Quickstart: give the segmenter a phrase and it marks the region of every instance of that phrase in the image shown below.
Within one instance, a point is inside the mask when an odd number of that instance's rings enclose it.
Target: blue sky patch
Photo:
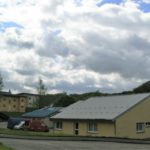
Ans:
[[[142,3],[140,4],[140,8],[142,11],[148,13],[146,12],[150,12],[150,4]]]
[[[110,3],[119,5],[119,4],[123,2],[123,0],[103,0],[102,2],[98,2],[97,5],[99,7],[105,4]]]
[[[24,27],[14,22],[0,22],[0,32],[4,32],[6,28],[10,28],[13,27],[18,28],[22,28]]]

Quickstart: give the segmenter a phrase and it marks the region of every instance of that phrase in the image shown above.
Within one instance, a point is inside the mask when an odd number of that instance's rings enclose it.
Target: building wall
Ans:
[[[46,125],[50,128],[54,125],[53,124],[49,119],[49,117],[46,117],[41,119],[45,124]]]
[[[60,129],[54,129],[54,133],[59,134],[72,135],[73,135],[73,122],[71,121],[62,121],[63,125],[63,129],[62,130]],[[58,121],[59,121],[59,120],[58,119]],[[55,124],[55,121],[54,122]]]
[[[115,131],[114,124],[113,122],[99,121],[95,122],[97,123],[97,131],[95,132],[88,131],[88,123],[92,121],[84,120],[86,121],[62,121],[63,123],[63,128],[62,130],[58,129],[60,130],[55,129],[54,131],[55,133],[59,133],[60,135],[60,133],[70,135],[75,135],[74,124],[76,122],[80,123],[79,124],[79,134],[77,135],[82,136],[99,136],[110,137],[114,137],[115,135]],[[56,122],[58,121],[53,121]]]
[[[37,107],[37,103],[39,99],[39,96],[33,95],[26,95],[28,99],[27,106],[29,108],[36,108]]]
[[[146,100],[137,105],[130,110],[123,114],[123,115],[116,119],[116,135],[117,137],[134,138],[139,139],[146,138],[150,138],[150,127],[146,127],[145,125],[145,129],[144,132],[137,132],[136,129],[136,123],[140,123],[141,122],[143,123],[150,122],[150,98]]]
[[[0,96],[0,111],[3,112],[25,112],[27,104],[27,100],[26,97],[18,96]]]

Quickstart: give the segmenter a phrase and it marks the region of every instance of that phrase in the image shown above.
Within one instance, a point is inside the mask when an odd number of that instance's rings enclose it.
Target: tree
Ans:
[[[2,91],[4,86],[3,79],[0,73],[0,91]]]
[[[47,89],[44,83],[43,82],[43,81],[40,77],[38,81],[37,91],[39,95],[39,99],[36,100],[36,105],[39,109],[40,105],[40,101],[42,100],[42,97],[46,95]]]
[[[65,107],[70,105],[76,102],[76,101],[73,97],[66,95],[61,96],[58,100],[58,101],[55,102],[53,106],[56,107]]]
[[[47,91],[47,89],[44,83],[43,82],[43,81],[40,77],[38,83],[37,91],[39,95],[45,95]]]

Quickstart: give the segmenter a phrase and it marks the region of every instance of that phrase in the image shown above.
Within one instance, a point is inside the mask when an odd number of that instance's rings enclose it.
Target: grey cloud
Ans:
[[[38,67],[36,63],[33,59],[32,57],[27,57],[29,58],[23,58],[25,59],[19,58],[17,59],[16,62],[17,63],[15,69],[14,67],[15,72],[16,72],[21,75],[26,76],[31,76],[38,75],[40,73],[40,69]],[[33,57],[35,57],[34,55]]]
[[[36,90],[37,85],[38,87],[38,77],[37,79],[35,78],[34,77],[34,81],[32,77],[33,76],[28,76],[24,81],[24,85],[28,87],[31,87]],[[44,84],[45,84],[45,83],[44,82]]]
[[[10,74],[9,70],[8,70],[5,68],[0,67],[0,73],[4,81],[9,79],[10,78]]]
[[[129,44],[130,49],[134,50],[143,51],[144,55],[146,52],[146,56],[148,52],[150,55],[149,51],[150,53],[149,49],[150,51],[150,42],[146,39],[140,37],[136,35],[132,35],[134,36],[129,37],[128,41],[126,43],[127,47]]]
[[[48,34],[44,37],[43,42],[43,46],[38,48],[37,49],[38,54],[41,56],[49,57],[53,57],[57,55],[65,56],[68,55],[69,51],[69,50],[64,39],[60,37],[55,37],[57,36],[50,34]]]
[[[149,64],[150,62],[150,52],[149,54],[150,43],[149,41],[143,38],[142,38],[135,34],[135,35],[119,39],[113,39],[110,37],[106,39],[107,38],[100,34],[102,33],[93,33],[89,32],[85,34],[84,33],[83,37],[85,44],[78,50],[81,51],[80,55],[76,57],[75,62],[74,60],[73,65],[76,64],[75,66],[79,66],[84,65],[87,69],[95,71],[100,73],[101,74],[117,73],[121,75],[122,77],[127,78],[132,78],[132,77],[144,79],[148,79],[150,74]]]
[[[15,81],[9,81],[11,80],[5,82],[5,88],[7,88],[14,91],[19,91],[17,90],[23,91],[24,89],[23,84],[21,83],[19,83]]]
[[[63,81],[61,81],[57,83],[55,84],[57,85],[47,87],[51,90],[54,89],[56,89],[63,92],[63,91],[71,93],[76,93],[76,92],[80,93],[84,92],[95,91],[99,89],[93,85],[94,83],[94,81],[90,80],[85,80],[84,82],[80,82],[76,83],[73,84],[67,81],[61,80]]]
[[[16,65],[12,70],[26,78],[24,83],[11,82],[7,82],[7,84],[10,88],[24,90],[23,86],[32,87],[36,87],[35,77],[42,74],[46,79],[53,80],[59,79],[55,86],[46,84],[50,90],[54,89],[71,93],[80,92],[97,91],[95,90],[114,92],[118,90],[127,90],[132,88],[137,85],[136,79],[140,79],[142,81],[149,79],[150,73],[149,65],[150,63],[150,40],[147,36],[149,32],[150,20],[149,15],[145,16],[138,9],[137,11],[128,13],[120,6],[115,6],[105,10],[107,12],[86,10],[90,12],[82,12],[77,15],[72,13],[68,13],[67,10],[58,16],[57,15],[58,7],[63,5],[65,1],[57,0],[50,3],[44,10],[57,16],[47,19],[49,16],[45,16],[46,20],[42,20],[41,25],[43,31],[42,35],[39,35],[40,42],[35,45],[33,41],[28,41],[12,39],[7,39],[6,43],[11,51],[11,47],[17,51],[21,49],[35,49],[39,58],[48,61],[49,57],[53,58],[55,63],[48,67],[56,67],[57,70],[57,55],[61,55],[62,60],[64,60],[64,64],[58,63],[63,69],[72,66],[70,72],[71,73],[81,67],[82,67],[89,71],[96,72],[100,74],[106,74],[115,73],[119,74],[122,78],[116,82],[112,82],[107,79],[98,83],[93,79],[85,78],[83,77],[84,82],[71,83],[67,80],[61,79],[61,69],[60,73],[50,72],[52,70],[41,71],[42,64],[39,65],[39,61],[33,61],[32,57],[27,59],[21,56]],[[56,35],[51,32],[56,30],[60,28],[68,34],[71,32],[75,38],[80,38],[81,40],[68,39],[71,37],[62,37],[63,34]],[[5,77],[9,80],[11,75],[9,72],[4,72]],[[69,22],[74,26],[67,28]],[[67,57],[71,55],[74,56],[72,60]],[[97,88],[96,84],[101,84],[101,88]],[[114,36],[109,36],[111,31]],[[120,38],[116,38],[116,35],[120,35]],[[22,34],[18,31],[17,35]],[[44,65],[48,65],[48,63],[43,63]],[[85,26],[82,26],[83,21]],[[135,81],[132,81],[134,77]]]
[[[109,11],[110,14],[111,12],[111,15],[108,15],[104,13],[98,12],[100,13],[85,13],[84,15],[85,19],[89,20],[89,19],[93,21],[95,23],[100,24],[106,27],[111,28],[124,30],[129,31],[139,31],[137,30],[143,31],[147,30],[148,31],[150,24],[150,18],[148,18],[145,20],[143,19],[140,11],[138,10],[134,12],[130,13],[128,13],[125,11],[123,11],[121,7],[115,6],[105,11]],[[142,28],[141,26],[142,24]]]
[[[26,75],[30,76],[35,75],[38,71],[34,68],[23,68],[25,69],[21,68],[23,69],[15,69],[15,71],[19,74],[26,76]]]
[[[34,48],[34,43],[29,41],[21,41],[13,39],[9,39],[6,41],[7,45],[8,45],[12,47],[16,47],[20,49],[18,50],[21,50],[25,48],[25,49],[29,49]]]
[[[149,55],[150,41],[146,38],[140,34],[149,32],[149,28],[150,22],[148,18],[144,20],[140,11],[136,11],[130,14],[124,12],[120,6],[117,6],[109,9],[110,16],[104,13],[93,12],[81,14],[80,16],[72,16],[67,13],[67,18],[65,18],[64,22],[76,20],[76,22],[84,21],[87,22],[93,21],[93,23],[100,27],[102,26],[106,28],[114,30],[114,34],[118,34],[120,32],[126,32],[126,36],[118,38],[112,37],[107,36],[107,32],[100,29],[96,31],[92,28],[85,32],[85,31],[81,29],[85,27],[79,27],[81,28],[78,32],[78,36],[83,39],[84,43],[80,43],[80,41],[75,41],[69,44],[61,37],[56,38],[49,34],[45,32],[44,47],[38,50],[38,53],[46,57],[52,57],[56,55],[60,55],[64,57],[64,58],[70,54],[74,55],[75,59],[69,61],[72,63],[73,69],[78,67],[83,66],[88,70],[90,70],[103,74],[117,73],[122,76],[124,80],[132,80],[132,78],[136,78],[142,80],[149,79],[150,71],[149,67],[150,61]],[[73,85],[67,82],[57,84],[55,88],[65,89],[69,89],[73,90],[74,87],[77,91],[84,90],[81,83]],[[42,23],[45,27],[49,25],[55,26],[55,22],[58,26],[59,23],[49,20]],[[112,91],[111,87],[106,89],[107,85],[102,88]],[[122,85],[118,85],[115,83],[118,87],[122,87]],[[78,86],[82,88],[77,89]],[[90,89],[89,86],[86,90]],[[90,86],[94,89],[96,88]],[[94,85],[94,83],[90,85]],[[102,35],[105,34],[106,36]]]
[[[54,0],[56,1],[51,1],[50,0],[49,5],[46,6],[44,10],[47,12],[51,12],[52,14],[52,12],[56,14],[57,10],[59,6],[63,5],[64,1],[62,0]]]
[[[84,82],[78,82],[73,84],[66,80],[62,80],[62,81],[56,83],[56,85],[49,85],[48,88],[50,91],[55,89],[60,91],[62,92],[77,93],[81,93],[95,91],[106,92],[110,93],[126,91],[127,90],[131,90],[142,83],[143,82],[138,83],[135,79],[130,82],[130,80],[126,80],[126,82],[124,82],[125,80],[122,82],[123,81],[115,82],[109,81],[106,79],[101,79],[100,83],[98,85],[99,85],[98,87],[96,82],[97,81],[90,79],[92,78],[86,78],[85,77]]]

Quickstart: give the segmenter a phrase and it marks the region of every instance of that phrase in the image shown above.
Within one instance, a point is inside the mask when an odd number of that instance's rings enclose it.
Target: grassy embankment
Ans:
[[[54,131],[48,132],[34,132],[30,131],[16,130],[12,130],[8,129],[0,128],[0,135],[4,135],[2,134],[7,135],[12,135],[16,136],[14,135],[19,136],[34,136],[45,137],[60,136],[66,136],[68,135],[60,134],[56,134],[52,132]]]
[[[13,150],[13,149],[6,146],[1,143],[0,144],[0,150]]]

